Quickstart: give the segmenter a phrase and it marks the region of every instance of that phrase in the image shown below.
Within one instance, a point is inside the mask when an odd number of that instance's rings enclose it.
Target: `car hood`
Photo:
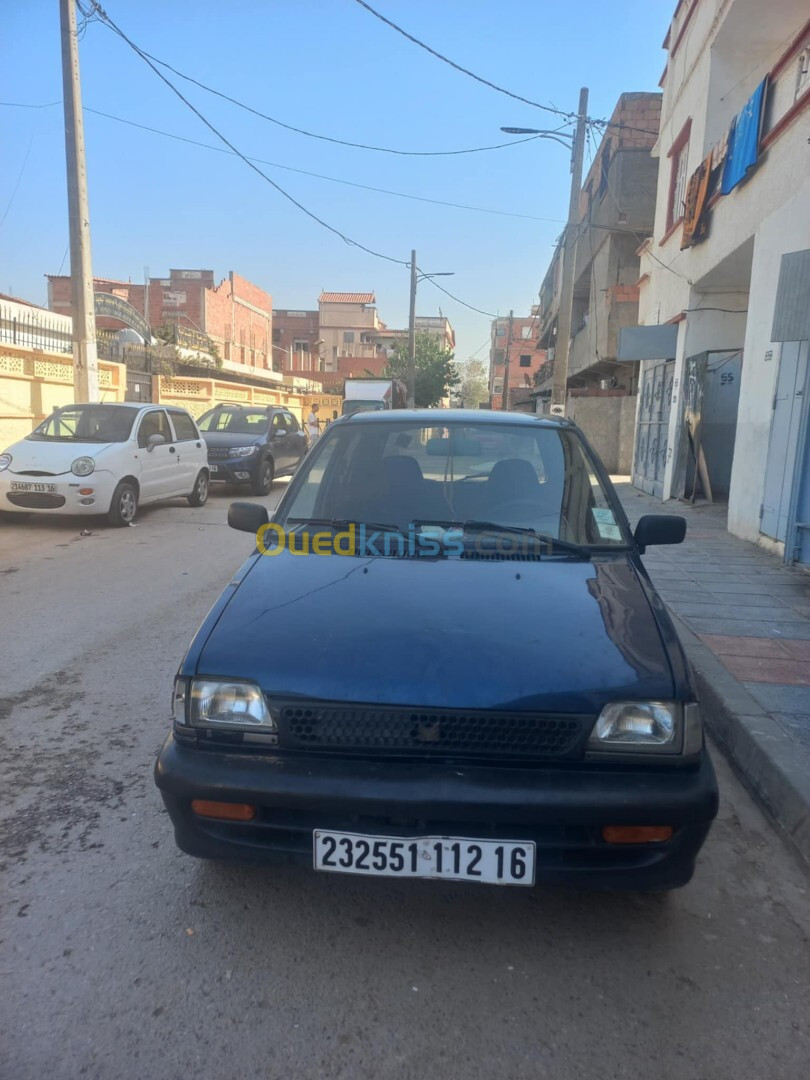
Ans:
[[[259,445],[263,440],[264,436],[258,437],[254,434],[242,434],[227,432],[204,432],[200,434],[208,447],[218,447],[227,448],[240,446]]]
[[[13,458],[8,471],[18,473],[23,470],[40,470],[56,474],[69,472],[72,463],[77,457],[87,456],[96,458],[111,446],[123,446],[123,443],[69,442],[44,441],[25,439],[12,445],[7,451]]]
[[[628,556],[623,555],[586,562],[561,559],[519,562],[415,558],[296,555],[287,552],[259,557],[234,592],[198,656],[197,673],[245,678],[257,682],[271,696],[432,707],[516,709],[594,713],[609,699],[666,699],[673,697],[673,673],[648,597]]]

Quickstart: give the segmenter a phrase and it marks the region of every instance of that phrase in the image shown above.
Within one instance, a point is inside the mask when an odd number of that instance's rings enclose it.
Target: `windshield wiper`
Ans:
[[[546,545],[551,548],[551,553],[560,552],[574,554],[586,560],[590,560],[591,552],[586,546],[540,533],[532,527],[512,525],[482,520],[468,520],[461,522],[421,519],[413,521],[414,526],[437,526],[445,528],[455,528],[474,533],[503,533],[527,536],[541,544]]]
[[[404,536],[406,532],[400,527],[393,524],[387,524],[365,521],[358,521],[336,518],[296,518],[290,517],[286,519],[286,524],[339,529],[347,529],[351,527],[363,527],[374,530],[393,533]]]

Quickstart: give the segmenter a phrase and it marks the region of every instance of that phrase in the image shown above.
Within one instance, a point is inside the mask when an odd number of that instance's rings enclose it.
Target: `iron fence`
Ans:
[[[24,305],[16,303],[0,303],[0,343],[38,349],[45,351],[67,354],[72,354],[72,337],[70,321],[59,315],[37,308],[28,308]]]

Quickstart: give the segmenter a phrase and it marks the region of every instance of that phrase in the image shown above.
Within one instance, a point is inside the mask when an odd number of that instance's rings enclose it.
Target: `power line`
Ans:
[[[251,156],[250,160],[261,164],[344,185],[403,198],[466,210],[530,220],[556,222],[560,220],[490,208],[485,208],[394,191],[330,176]],[[201,148],[231,156],[238,156],[229,150],[158,129],[86,106],[84,111],[142,130]]]
[[[414,44],[461,73],[490,88],[515,100],[547,112],[563,117],[571,123],[579,118],[576,113],[563,111],[553,106],[539,103],[504,88],[458,64],[411,34],[379,12],[364,0],[354,0],[363,8],[375,17]],[[607,128],[612,127],[656,136],[658,132],[633,127],[623,123],[584,117],[586,124]]]
[[[222,134],[182,93],[155,65],[152,61],[117,25],[106,13],[97,0],[93,0],[94,8],[102,19],[151,69],[196,116],[235,154],[251,169],[312,220],[344,241],[347,245],[356,247],[375,257],[400,265],[407,266],[407,261],[377,251],[353,239],[321,218],[274,181]]]
[[[0,228],[2,227],[14,202],[16,196],[29,158],[35,137],[36,131],[32,130],[29,141],[17,178],[5,209],[0,220]]]
[[[491,208],[486,208],[386,189],[293,167],[269,160],[248,155],[253,162],[343,185],[402,198],[465,210],[501,216],[507,216],[527,220],[557,223],[563,220]],[[238,156],[232,151],[121,117],[84,105],[84,111],[110,120],[180,142],[230,156]],[[12,102],[0,102],[0,106],[32,108],[48,108],[62,103],[56,102],[40,105]]]
[[[313,132],[285,122],[239,100],[181,71],[167,62],[158,58],[144,50],[139,50],[141,55],[171,72],[175,75],[205,91],[279,127],[310,138],[344,146],[400,156],[420,156],[424,157],[455,156],[486,152],[503,148],[534,140],[537,136],[515,139],[497,144],[453,150],[427,151],[405,150],[356,142]]]
[[[478,313],[486,316],[492,319],[497,318],[496,314],[481,309],[462,300],[437,282],[436,280],[428,275],[425,279],[436,288],[458,303],[467,308]]]

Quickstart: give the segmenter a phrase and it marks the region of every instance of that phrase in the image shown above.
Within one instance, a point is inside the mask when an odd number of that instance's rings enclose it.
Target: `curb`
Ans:
[[[739,779],[773,820],[789,844],[810,868],[810,777],[799,761],[794,742],[752,696],[727,670],[708,648],[676,613],[669,611],[694,674],[707,730],[727,757]]]

